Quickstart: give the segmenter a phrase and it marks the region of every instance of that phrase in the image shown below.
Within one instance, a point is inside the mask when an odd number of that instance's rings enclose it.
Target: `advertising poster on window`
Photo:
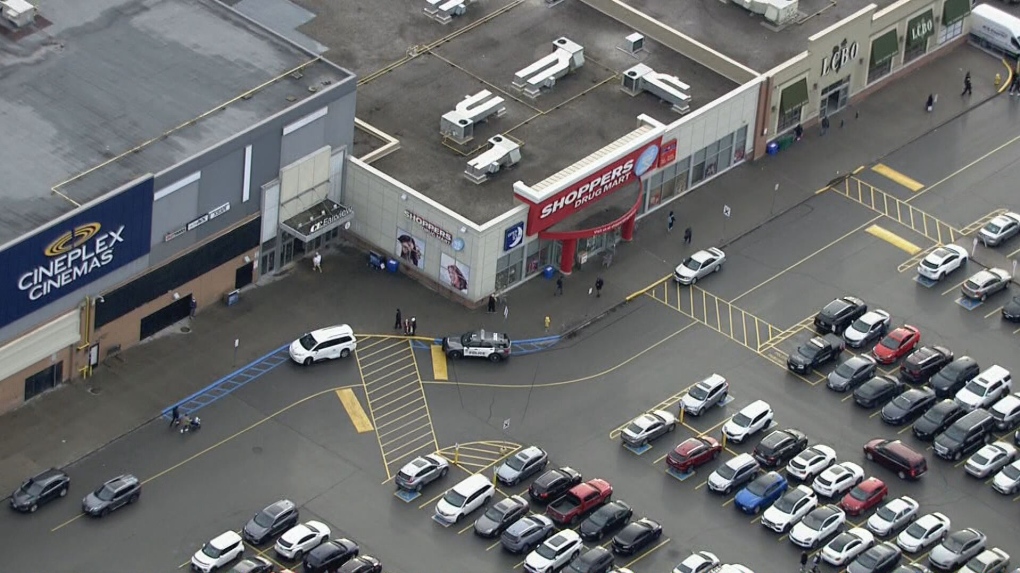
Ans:
[[[404,229],[398,227],[396,230],[396,253],[403,262],[419,269],[424,269],[425,265],[425,244],[424,240],[414,237]]]
[[[444,253],[441,257],[440,281],[444,284],[464,294],[467,294],[470,276],[470,267],[461,263]]]

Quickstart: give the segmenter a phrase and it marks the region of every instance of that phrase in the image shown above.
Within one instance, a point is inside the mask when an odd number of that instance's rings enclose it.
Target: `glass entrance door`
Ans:
[[[849,76],[841,80],[824,88],[820,95],[820,117],[830,116],[845,108],[848,104],[849,96],[850,77]]]

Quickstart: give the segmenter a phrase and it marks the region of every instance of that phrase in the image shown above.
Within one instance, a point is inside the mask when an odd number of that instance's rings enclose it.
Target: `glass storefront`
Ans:
[[[546,266],[558,261],[560,253],[559,243],[555,241],[535,240],[508,252],[498,259],[495,286],[496,290],[502,290],[514,285],[524,279],[540,272]]]
[[[930,9],[907,21],[907,31],[906,44],[904,52],[904,65],[919,58],[927,53],[928,39],[935,33],[933,13]]]
[[[826,87],[822,91],[820,97],[819,117],[823,117],[830,116],[845,108],[849,103],[850,75],[844,78]]]
[[[873,40],[871,47],[871,54],[867,80],[869,84],[889,74],[892,69],[893,60],[899,49],[899,45],[896,28],[890,30]]]

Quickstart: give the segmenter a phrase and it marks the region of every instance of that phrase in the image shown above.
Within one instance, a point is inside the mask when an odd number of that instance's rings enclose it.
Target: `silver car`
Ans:
[[[1020,214],[1013,212],[1007,212],[993,218],[981,228],[977,236],[986,247],[992,247],[1001,244],[1007,240],[1020,233]]]
[[[938,545],[933,548],[929,555],[929,560],[936,568],[944,570],[954,570],[962,566],[969,560],[983,551],[988,540],[984,533],[973,528],[968,528],[951,533]]]
[[[989,269],[980,271],[969,278],[961,287],[963,295],[969,298],[984,301],[990,295],[1000,291],[1006,289],[1012,277],[1006,270],[998,268],[991,268]]]
[[[535,446],[530,446],[516,453],[499,466],[496,472],[498,481],[507,486],[513,486],[530,476],[544,469],[548,463],[548,454],[543,450]]]
[[[726,259],[725,253],[720,249],[712,247],[698,252],[687,258],[675,268],[674,278],[676,282],[686,285],[693,285],[700,279],[712,273],[719,271]]]
[[[535,548],[549,537],[555,531],[553,521],[545,515],[528,515],[518,520],[503,532],[500,539],[503,548],[512,553],[525,553]]]
[[[448,474],[449,468],[449,462],[444,458],[436,454],[431,454],[424,456],[418,457],[403,466],[394,479],[396,485],[402,489],[412,491],[420,491],[426,485]]]

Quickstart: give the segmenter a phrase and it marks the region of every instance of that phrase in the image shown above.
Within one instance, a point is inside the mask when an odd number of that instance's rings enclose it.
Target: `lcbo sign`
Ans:
[[[821,76],[825,76],[830,72],[837,72],[857,57],[859,49],[858,42],[848,43],[844,40],[842,44],[834,47],[831,55],[823,58]]]
[[[659,139],[640,148],[571,185],[538,204],[533,204],[529,211],[528,233],[532,235],[546,229],[581,209],[586,205],[603,198],[620,189],[656,165],[659,152]]]

